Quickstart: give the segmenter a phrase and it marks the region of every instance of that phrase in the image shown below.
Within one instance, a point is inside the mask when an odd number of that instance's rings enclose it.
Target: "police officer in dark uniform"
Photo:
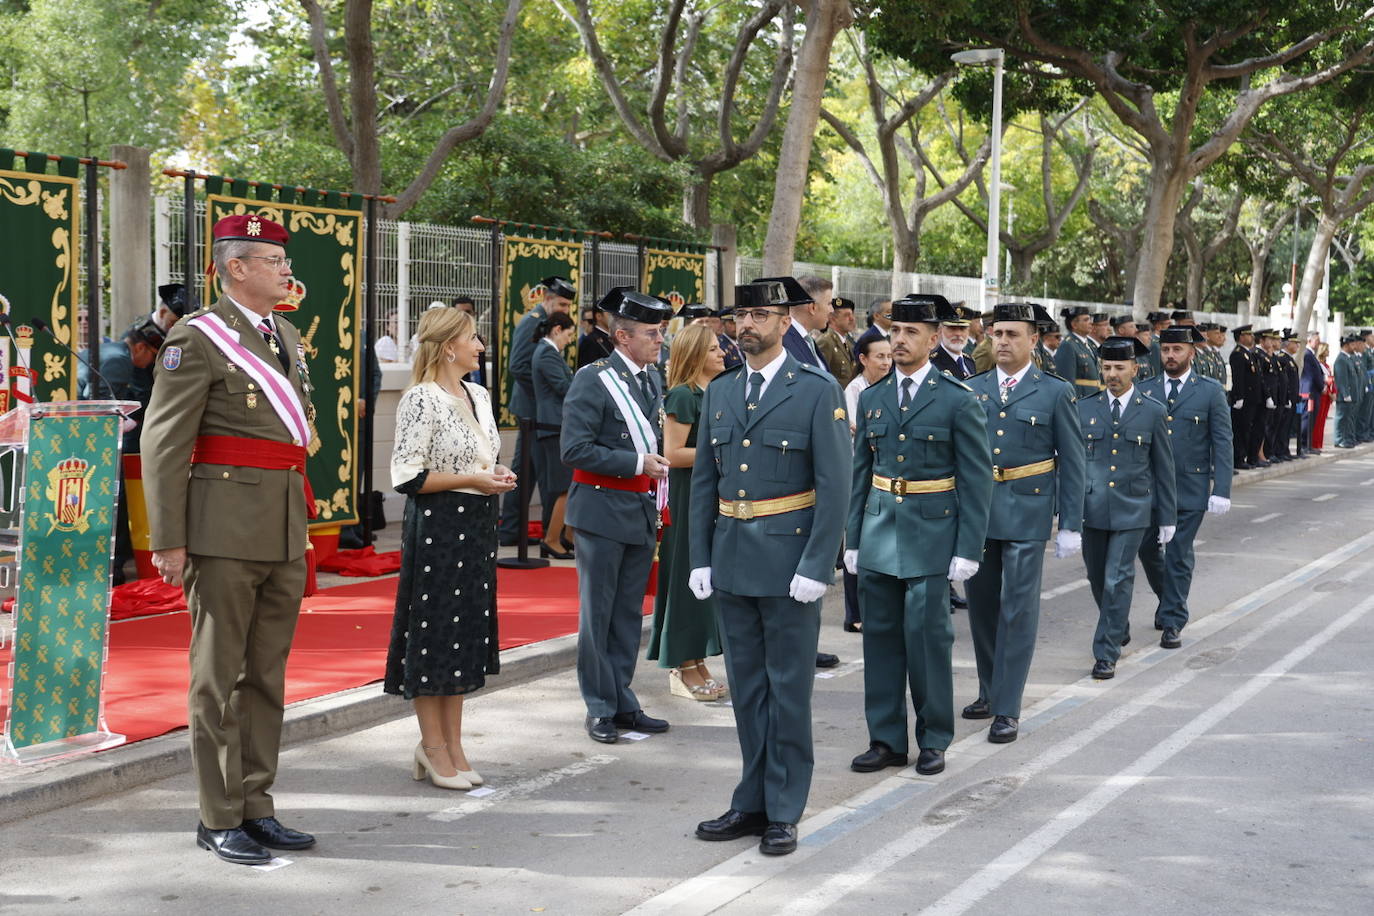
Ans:
[[[1245,324],[1231,330],[1236,343],[1229,357],[1230,379],[1229,402],[1232,413],[1234,464],[1235,470],[1247,470],[1259,466],[1259,454],[1263,441],[1263,427],[1259,421],[1264,400],[1264,396],[1260,364],[1254,349],[1254,333],[1251,325]]]
[[[1284,380],[1277,355],[1279,332],[1273,329],[1263,329],[1258,334],[1260,341],[1257,354],[1260,368],[1262,390],[1264,401],[1261,423],[1262,427],[1263,466],[1284,460],[1277,455],[1277,443],[1279,426],[1283,412],[1280,406],[1283,396]]]

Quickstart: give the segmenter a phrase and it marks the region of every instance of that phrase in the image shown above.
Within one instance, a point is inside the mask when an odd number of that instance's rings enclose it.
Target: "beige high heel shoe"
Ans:
[[[437,787],[456,790],[468,790],[474,787],[474,783],[461,772],[453,776],[446,777],[435,773],[425,753],[423,743],[417,743],[414,754],[414,760],[412,770],[412,778],[417,781],[423,781],[427,775],[431,783]],[[432,749],[437,749],[446,745],[437,745]]]
[[[686,683],[682,678],[681,670],[674,668],[669,670],[670,688],[671,695],[699,701],[711,701],[718,698],[718,693],[707,686],[693,686]]]
[[[698,671],[702,675],[705,686],[716,694],[716,698],[723,698],[729,695],[728,687],[709,676],[709,672],[705,665],[704,660],[699,660],[695,666]]]

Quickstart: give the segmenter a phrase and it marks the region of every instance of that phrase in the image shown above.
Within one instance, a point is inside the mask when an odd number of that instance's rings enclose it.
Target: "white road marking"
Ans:
[[[628,914],[670,914],[674,916],[707,915],[798,866],[874,816],[872,809],[892,806],[904,793],[935,784],[914,777],[908,768],[801,822],[801,841],[797,852],[789,856],[764,859],[754,846],[638,904]],[[1364,535],[1243,596],[1188,626],[1196,641],[1286,596],[1294,588],[1309,582],[1374,546],[1374,533]],[[1131,655],[1143,664],[1133,665],[1105,685],[1086,677],[1065,686],[1023,711],[1022,726],[1068,701],[1084,703],[1084,697],[1097,698],[1131,680],[1152,663],[1177,654],[1159,647]],[[961,759],[972,764],[1015,745],[989,745],[982,732],[975,732],[948,749],[954,762],[947,772],[958,770]],[[1236,644],[1238,648],[1268,633],[1271,629],[1328,596],[1310,591],[1307,597],[1283,611]],[[849,885],[832,898],[820,894],[825,888],[848,877],[842,874],[808,893],[805,898],[821,902],[815,913],[846,894]],[[1101,723],[1120,713],[1119,708],[1065,741],[1094,740]],[[1348,576],[1353,579],[1374,566],[1366,563]],[[1156,688],[1139,700],[1155,703]],[[785,908],[789,916],[796,911],[792,902]],[[1172,676],[1189,680],[1188,671]],[[820,834],[826,835],[822,842],[811,841]],[[859,886],[870,878],[852,884]]]
[[[1088,586],[1089,583],[1086,577],[1054,588],[1041,593],[1040,597],[1041,601],[1045,601],[1050,600]]]
[[[1282,513],[1275,512],[1257,518],[1252,521],[1253,524],[1260,524],[1280,517]]]
[[[1313,502],[1323,502],[1336,498],[1337,494],[1335,493],[1326,493],[1313,498]]]
[[[615,756],[599,754],[579,762],[526,779],[506,787],[497,788],[489,795],[441,810],[427,816],[430,820],[450,822],[484,811],[493,806],[502,802],[526,797],[572,776],[580,775],[619,760]]]
[[[933,905],[921,911],[924,916],[958,916],[973,907],[1056,845],[1066,836],[1100,812],[1270,685],[1354,623],[1374,606],[1374,598],[1369,598],[1305,641],[1263,671],[1253,675],[1220,701],[1212,705],[1130,764],[1107,778],[1093,791],[1058,813],[1048,822],[1003,853]]]

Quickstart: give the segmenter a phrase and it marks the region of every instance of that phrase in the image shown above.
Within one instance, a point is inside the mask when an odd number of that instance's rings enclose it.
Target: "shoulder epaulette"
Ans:
[[[833,380],[833,376],[826,370],[812,365],[808,363],[802,363],[799,361],[799,365],[802,370],[806,372],[810,372],[825,378]]]
[[[966,391],[973,391],[965,382],[954,377],[948,370],[938,373],[940,377],[961,388]]]

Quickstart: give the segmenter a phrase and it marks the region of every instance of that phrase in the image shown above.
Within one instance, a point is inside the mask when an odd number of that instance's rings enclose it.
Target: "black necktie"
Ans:
[[[759,402],[764,379],[760,372],[752,372],[749,378],[750,386],[747,398],[747,405],[748,409],[752,410],[756,408]]]
[[[1112,408],[1111,408],[1113,423],[1115,424],[1119,423],[1121,415],[1120,401],[1116,399],[1112,399]]]
[[[1180,384],[1178,379],[1170,379],[1169,382],[1170,386],[1170,390],[1168,394],[1168,400],[1171,404],[1177,399]]]
[[[652,386],[649,380],[647,370],[641,370],[637,375],[640,385],[641,393],[643,400],[643,404],[646,411],[652,410],[655,394]]]
[[[900,408],[906,409],[911,400],[912,394],[912,387],[915,381],[909,377],[904,379],[901,384],[902,394],[900,401]]]

